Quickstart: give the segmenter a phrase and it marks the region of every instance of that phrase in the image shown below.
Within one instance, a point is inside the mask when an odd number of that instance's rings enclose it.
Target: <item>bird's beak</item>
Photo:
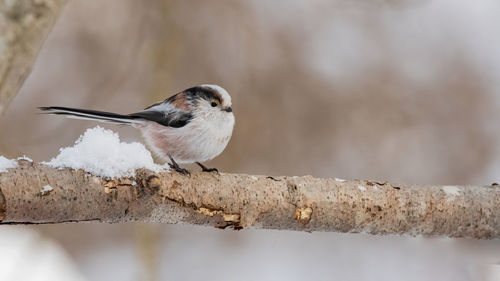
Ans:
[[[227,112],[232,112],[232,108],[230,107],[226,107],[228,108],[222,109]]]

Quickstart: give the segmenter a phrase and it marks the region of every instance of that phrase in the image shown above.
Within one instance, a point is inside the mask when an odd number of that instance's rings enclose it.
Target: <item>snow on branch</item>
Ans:
[[[238,229],[249,227],[288,230],[311,231],[359,232],[375,234],[395,234],[487,238],[500,238],[500,189],[499,185],[485,186],[428,186],[396,184],[363,180],[322,179],[310,177],[279,177],[193,172],[191,176],[180,175],[154,163],[150,154],[141,143],[122,143],[117,133],[97,127],[86,131],[76,142],[74,146],[61,149],[60,154],[49,162],[35,163],[25,156],[13,161],[0,156],[0,224],[30,224],[92,221],[113,223],[134,221],[170,223],[186,223]]]

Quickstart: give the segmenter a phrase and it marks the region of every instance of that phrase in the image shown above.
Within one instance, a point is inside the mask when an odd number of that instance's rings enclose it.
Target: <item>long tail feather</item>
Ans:
[[[123,115],[109,112],[81,109],[55,106],[49,107],[39,107],[40,110],[47,114],[60,115],[64,115],[65,117],[78,119],[89,120],[93,120],[101,122],[113,123],[118,124],[134,124],[141,123],[144,121],[136,117],[127,115]]]

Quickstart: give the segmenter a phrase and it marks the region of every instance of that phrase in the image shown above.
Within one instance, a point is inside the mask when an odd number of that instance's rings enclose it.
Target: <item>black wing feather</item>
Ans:
[[[62,115],[68,115],[83,118],[87,118],[104,121],[108,121],[118,123],[131,123],[125,120],[133,120],[142,119],[156,122],[164,126],[179,128],[188,124],[193,117],[191,113],[179,110],[170,112],[166,115],[165,112],[152,110],[146,110],[128,115],[124,115],[108,112],[92,110],[63,107],[54,106],[52,107],[39,107],[40,110],[45,111],[49,111],[49,114]]]
[[[55,106],[51,106],[49,107],[39,107],[40,110],[45,111],[59,111],[57,110],[77,113],[73,115],[78,115],[78,113],[92,115],[107,118],[113,118],[130,119],[134,119],[129,116],[108,112],[93,110],[74,108]],[[63,115],[66,113],[62,113],[54,112],[50,114],[59,114]]]
[[[128,115],[134,118],[139,118],[147,120],[156,122],[162,125],[170,127],[179,128],[184,126],[190,122],[193,117],[190,113],[182,111],[169,112],[167,115],[163,112],[151,110],[147,110],[139,112]]]

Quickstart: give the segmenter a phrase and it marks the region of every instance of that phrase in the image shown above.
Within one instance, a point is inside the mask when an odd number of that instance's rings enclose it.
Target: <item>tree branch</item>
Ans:
[[[41,48],[44,41],[56,20],[66,0],[16,0],[14,1],[0,1],[0,115],[5,111],[9,103],[18,92],[29,73],[30,73],[38,53]]]
[[[484,238],[500,238],[500,188],[496,186],[481,187],[473,186],[434,186],[400,185],[367,181],[345,181],[330,179],[319,179],[311,177],[271,177],[234,174],[195,173],[190,177],[168,172],[157,174],[148,170],[138,170],[135,178],[107,180],[79,170],[64,169],[60,170],[20,159],[18,167],[0,174],[0,224],[30,224],[92,221],[116,223],[134,221],[172,223],[186,223],[238,229],[249,227],[273,229],[311,231],[362,232],[373,234],[398,234]],[[41,190],[48,184],[53,190],[42,194]]]

